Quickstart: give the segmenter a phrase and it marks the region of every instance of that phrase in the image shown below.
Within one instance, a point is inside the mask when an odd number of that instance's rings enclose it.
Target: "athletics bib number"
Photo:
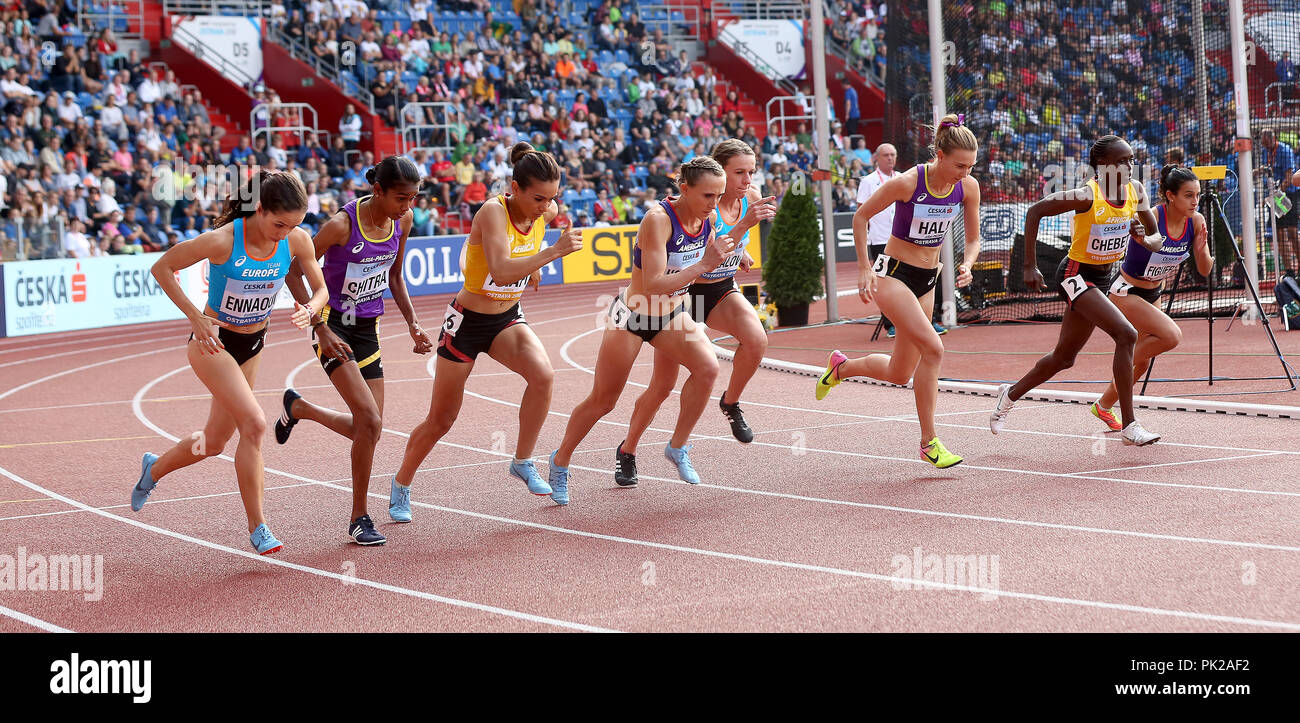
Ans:
[[[877,257],[873,267],[873,272],[878,276],[882,276],[886,275],[886,270],[890,257],[882,254]]]
[[[448,305],[442,328],[443,332],[451,336],[455,336],[461,325],[464,319],[463,313],[456,310],[453,306]]]
[[[362,302],[381,297],[388,286],[388,273],[392,260],[377,263],[361,264],[349,262],[346,270],[342,292],[342,297],[352,299],[357,302]]]
[[[1116,278],[1110,289],[1110,294],[1117,296],[1127,296],[1129,289],[1134,288],[1134,285],[1128,282],[1121,276]]]
[[[1089,286],[1081,275],[1067,277],[1062,280],[1062,287],[1065,291],[1067,297],[1071,302],[1077,299],[1081,295],[1088,290]]]

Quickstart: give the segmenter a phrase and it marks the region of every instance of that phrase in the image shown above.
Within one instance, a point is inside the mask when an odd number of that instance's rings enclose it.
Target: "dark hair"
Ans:
[[[1175,146],[1168,149],[1166,155],[1169,160],[1176,164],[1181,164],[1185,158],[1183,148]]]
[[[512,168],[512,178],[518,185],[521,190],[529,187],[534,182],[543,182],[558,181],[561,175],[559,166],[553,157],[548,153],[538,151],[529,143],[520,141],[513,146],[510,153],[510,161]]]
[[[1199,182],[1196,176],[1190,169],[1178,164],[1166,164],[1161,171],[1160,178],[1161,200],[1165,200],[1164,193],[1177,193],[1187,181]]]
[[[366,182],[386,190],[403,183],[407,183],[418,186],[422,180],[419,171],[411,160],[403,156],[388,156],[365,173]]]
[[[266,211],[274,213],[293,211],[304,211],[307,207],[307,195],[304,187],[299,179],[291,173],[261,169],[255,176],[251,176],[238,192],[229,199],[223,212],[213,223],[213,228],[218,228],[232,222],[238,218],[245,218],[254,214],[259,202]]]
[[[1097,139],[1091,147],[1089,151],[1089,164],[1094,170],[1098,168],[1102,159],[1119,143],[1125,143],[1124,139],[1112,134],[1103,136]]]

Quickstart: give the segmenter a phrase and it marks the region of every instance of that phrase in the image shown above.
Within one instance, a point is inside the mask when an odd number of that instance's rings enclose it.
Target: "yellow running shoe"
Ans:
[[[826,370],[818,379],[816,385],[816,400],[822,400],[828,394],[831,388],[838,385],[841,381],[838,377],[838,367],[849,359],[838,350],[834,350],[830,356]]]
[[[937,468],[942,469],[948,468],[959,464],[963,461],[962,457],[956,455],[948,451],[940,441],[939,438],[936,437],[920,449],[921,456]]]
[[[1089,407],[1090,412],[1096,417],[1105,423],[1111,431],[1121,431],[1123,427],[1120,421],[1116,418],[1113,408],[1107,409],[1100,407],[1099,402],[1094,402]]]

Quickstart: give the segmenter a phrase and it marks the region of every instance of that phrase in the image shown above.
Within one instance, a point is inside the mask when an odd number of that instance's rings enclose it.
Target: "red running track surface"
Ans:
[[[0,555],[103,555],[103,596],[91,601],[84,590],[5,591],[0,599],[0,632],[60,628],[81,631],[1300,631],[1300,541],[1296,524],[1300,495],[1293,472],[1300,449],[1300,423],[1149,410],[1141,418],[1166,438],[1151,448],[1124,447],[1075,404],[1019,404],[1001,436],[987,431],[988,398],[945,394],[939,398],[940,435],[967,462],[943,472],[921,462],[910,390],[845,384],[817,403],[811,378],[760,369],[742,401],[757,439],[741,446],[712,402],[695,433],[693,458],[705,485],[684,485],[661,453],[676,415],[676,395],[665,404],[639,449],[640,487],[617,489],[610,470],[635,397],[649,377],[651,352],[644,349],[616,411],[595,427],[574,457],[569,507],[529,494],[508,472],[523,381],[489,358],[480,357],[456,426],[426,460],[413,488],[414,523],[391,524],[386,511],[388,485],[409,433],[429,409],[431,358],[412,355],[400,318],[384,322],[387,407],[371,485],[370,511],[390,543],[361,549],[345,537],[350,501],[348,442],[311,422],[300,424],[285,447],[264,439],[267,520],[286,548],[266,559],[251,553],[231,460],[216,457],[166,477],[140,514],[126,506],[145,450],[157,453],[202,425],[210,400],[184,360],[185,323],[173,322],[0,341]],[[524,310],[557,369],[552,411],[535,454],[540,470],[563,434],[566,416],[589,391],[598,347],[598,297],[616,290],[613,285],[583,285],[530,292]],[[342,409],[302,333],[277,312],[255,387],[269,421],[278,417],[280,393],[288,379],[312,401]],[[415,301],[426,327],[436,326],[448,297],[424,297]],[[714,399],[732,370],[724,362]]]

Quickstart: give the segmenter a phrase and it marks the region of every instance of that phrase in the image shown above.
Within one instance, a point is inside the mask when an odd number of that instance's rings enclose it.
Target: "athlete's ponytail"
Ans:
[[[307,205],[307,193],[300,180],[292,173],[261,169],[246,182],[227,202],[225,209],[213,222],[213,228],[218,228],[232,222],[238,218],[245,218],[254,214],[259,204],[267,211],[272,213],[306,211]]]
[[[1186,182],[1199,182],[1194,173],[1189,169],[1178,164],[1167,164],[1162,168],[1160,176],[1160,185],[1162,201],[1168,200],[1165,194],[1172,193],[1177,194]]]
[[[965,116],[956,114],[948,114],[941,119],[938,127],[935,131],[934,142],[930,149],[934,152],[942,151],[946,154],[958,150],[964,150],[974,152],[978,152],[978,142],[972,131],[964,125]]]

